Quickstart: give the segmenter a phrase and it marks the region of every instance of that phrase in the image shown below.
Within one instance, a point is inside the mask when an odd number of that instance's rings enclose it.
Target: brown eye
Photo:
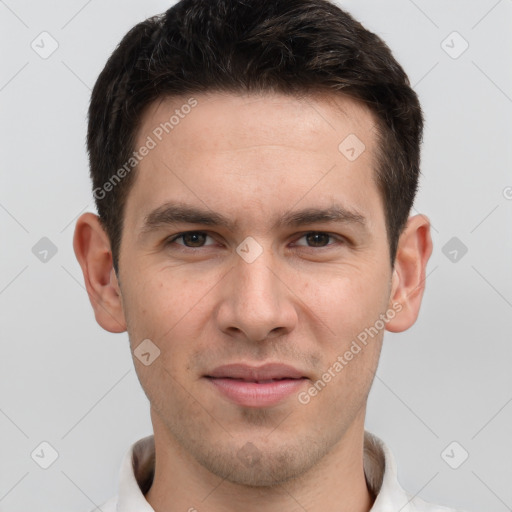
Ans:
[[[323,232],[310,232],[303,235],[299,240],[305,240],[305,243],[301,243],[300,241],[296,242],[296,245],[301,246],[305,246],[314,248],[318,248],[327,247],[333,244],[332,240],[339,240],[331,234]]]
[[[306,236],[309,245],[315,247],[322,247],[326,245],[328,245],[329,239],[331,238],[329,234],[323,233],[308,233]]]
[[[183,246],[190,248],[198,248],[209,245],[212,245],[213,241],[209,243],[205,243],[209,237],[211,239],[207,233],[198,231],[192,231],[190,232],[182,233],[173,237],[173,238],[169,240],[168,244],[176,243]]]
[[[187,233],[182,236],[183,242],[184,240],[184,245],[191,247],[199,247],[203,245],[206,238],[206,235],[203,233]]]

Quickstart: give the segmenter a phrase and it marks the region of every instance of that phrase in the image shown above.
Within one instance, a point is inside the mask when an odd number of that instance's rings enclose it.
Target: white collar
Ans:
[[[368,487],[377,497],[370,512],[457,512],[452,509],[438,506],[428,503],[417,497],[413,497],[404,491],[398,482],[396,465],[394,457],[383,441],[373,434],[365,430],[364,439],[364,471]],[[150,435],[135,442],[126,454],[122,463],[119,480],[118,493],[100,508],[105,512],[155,512],[144,496],[152,482],[155,458],[154,436]]]

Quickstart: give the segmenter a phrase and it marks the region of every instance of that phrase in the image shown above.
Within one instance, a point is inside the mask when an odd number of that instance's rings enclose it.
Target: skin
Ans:
[[[150,339],[162,352],[148,367],[133,357],[138,377],[149,400],[156,445],[155,479],[146,499],[156,511],[269,511],[369,511],[374,499],[367,488],[363,470],[363,435],[367,398],[378,363],[384,330],[399,332],[408,329],[417,318],[424,289],[426,265],[432,250],[429,220],[423,215],[411,216],[400,239],[395,265],[391,265],[382,199],[375,181],[375,117],[365,106],[347,97],[322,94],[301,99],[277,94],[242,94],[211,93],[194,96],[199,104],[140,162],[134,184],[127,200],[118,275],[113,271],[110,243],[95,214],[84,213],[76,223],[74,247],[98,324],[110,332],[128,331],[132,351],[145,339]],[[204,376],[221,364],[240,362],[257,366],[267,362],[283,362],[301,370],[308,377],[300,391],[308,390],[350,347],[357,335],[399,304],[400,310],[307,405],[300,403],[295,393],[273,407],[255,408],[238,406],[221,395]],[[163,204],[176,201],[220,213],[236,223],[232,228],[179,222],[141,234],[146,215]],[[336,203],[363,216],[366,224],[322,221],[300,226],[274,226],[275,220],[293,210],[329,207]],[[157,101],[144,113],[136,147],[188,99],[174,98]],[[337,148],[350,133],[365,143],[365,151],[352,163]],[[264,250],[251,264],[242,259],[235,250],[248,235]],[[194,230],[207,233],[205,237],[172,240],[176,234]],[[249,449],[256,455],[250,464],[241,455]],[[334,235],[317,237],[305,236],[313,231]]]

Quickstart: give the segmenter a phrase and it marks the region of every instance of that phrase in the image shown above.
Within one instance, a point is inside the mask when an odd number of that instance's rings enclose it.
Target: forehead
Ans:
[[[313,150],[332,142],[337,147],[341,137],[350,133],[357,134],[368,146],[372,145],[376,127],[375,116],[362,102],[341,94],[316,93],[312,95],[298,97],[276,93],[242,94],[213,92],[204,94],[167,98],[163,97],[149,105],[142,118],[138,133],[138,142],[143,143],[145,137],[152,134],[161,143],[160,138],[173,139],[184,151],[199,144],[206,149],[234,149],[259,144],[281,144],[301,147],[302,142],[308,142],[308,149]]]
[[[376,207],[383,212],[374,177],[376,146],[376,124],[374,115],[361,103],[341,95],[319,95],[300,98],[279,94],[245,94],[210,93],[185,97],[163,98],[150,105],[143,116],[134,148],[152,147],[137,165],[135,182],[127,200],[127,222],[139,225],[150,211],[165,203],[173,200],[206,207],[235,217],[246,214],[252,222],[263,221],[267,213],[290,210],[295,206],[318,208],[331,203],[341,203],[351,210],[368,210],[368,216],[377,215]]]

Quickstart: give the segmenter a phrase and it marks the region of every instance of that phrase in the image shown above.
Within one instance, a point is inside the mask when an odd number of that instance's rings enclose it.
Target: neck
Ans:
[[[153,483],[145,498],[156,512],[204,512],[226,512],[242,510],[249,512],[263,511],[270,512],[317,512],[334,509],[338,512],[368,512],[372,506],[374,497],[367,487],[363,465],[364,417],[350,426],[342,438],[324,458],[306,473],[278,485],[263,487],[244,486],[216,476],[198,463],[194,458],[179,445],[174,437],[168,433],[158,418],[153,418],[156,461]]]

